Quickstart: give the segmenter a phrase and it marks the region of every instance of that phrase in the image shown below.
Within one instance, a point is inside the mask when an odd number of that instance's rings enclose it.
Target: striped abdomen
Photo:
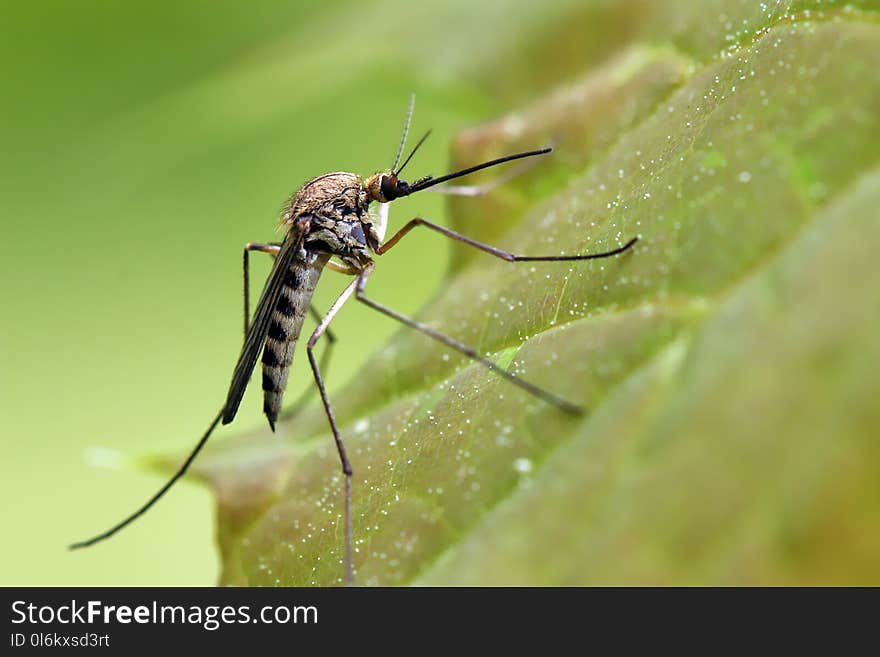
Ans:
[[[264,395],[264,412],[273,430],[281,407],[282,399],[286,387],[294,352],[312,296],[323,268],[323,262],[311,264],[294,260],[288,272],[277,304],[272,315],[262,356],[262,375]]]

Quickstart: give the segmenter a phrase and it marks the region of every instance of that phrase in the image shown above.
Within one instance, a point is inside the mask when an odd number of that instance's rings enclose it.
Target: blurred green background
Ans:
[[[2,433],[3,539],[1,584],[212,584],[217,578],[212,505],[207,491],[186,482],[136,526],[96,548],[69,554],[64,546],[100,531],[132,510],[157,488],[159,478],[131,467],[135,456],[184,450],[202,433],[222,400],[241,343],[241,248],[245,242],[272,240],[279,207],[303,181],[324,171],[345,170],[368,174],[391,164],[410,92],[418,94],[414,131],[434,128],[434,135],[410,168],[412,175],[440,172],[447,164],[449,137],[462,126],[493,116],[506,105],[502,93],[491,95],[477,74],[515,45],[528,25],[553,24],[562,9],[517,3],[291,2],[103,2],[5,3],[0,31],[0,74],[4,99],[0,108],[0,210],[2,214]],[[429,236],[418,235],[387,260],[373,282],[374,296],[410,313],[432,295],[446,265],[448,248]],[[364,358],[395,329],[387,320],[353,306],[342,313],[336,330],[342,338],[328,379],[331,391],[341,386]],[[391,225],[417,213],[444,219],[442,198],[424,195],[397,204]],[[235,424],[220,436],[263,424],[258,396],[251,391]],[[346,279],[329,273],[317,292],[317,307],[327,307]],[[301,388],[306,370],[301,358],[293,370],[294,392]],[[257,257],[254,268],[255,289],[269,266]],[[477,38],[482,41],[480,62],[471,60]],[[367,334],[370,341],[345,338]],[[525,92],[512,87],[509,98]]]

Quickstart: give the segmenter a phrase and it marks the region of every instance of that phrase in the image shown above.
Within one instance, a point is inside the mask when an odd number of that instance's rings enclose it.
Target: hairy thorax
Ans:
[[[360,177],[353,173],[337,172],[323,175],[309,181],[292,196],[282,212],[281,223],[288,226],[302,218],[308,218],[310,222],[309,231],[305,237],[304,248],[313,252],[327,253],[358,269],[371,261],[369,250],[378,248],[379,239],[369,214],[369,196],[365,190]]]

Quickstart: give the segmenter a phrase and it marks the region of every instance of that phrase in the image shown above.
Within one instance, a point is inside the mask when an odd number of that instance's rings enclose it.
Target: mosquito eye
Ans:
[[[396,176],[382,176],[380,186],[383,197],[388,201],[394,200],[397,196],[397,183]]]

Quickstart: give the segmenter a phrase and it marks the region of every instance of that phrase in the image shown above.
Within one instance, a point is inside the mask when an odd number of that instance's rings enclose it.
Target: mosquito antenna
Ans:
[[[456,178],[462,177],[480,170],[502,164],[511,161],[524,158],[546,154],[552,151],[552,148],[546,148],[513,154],[485,162],[436,178],[429,176],[416,181],[407,187],[404,193],[398,193],[399,196],[409,195],[414,193]]]
[[[431,130],[429,129],[418,142],[404,161],[398,169],[391,169],[395,175],[399,175],[412,158],[416,152],[431,134]]]
[[[183,476],[214,430],[222,417],[222,410],[212,422],[208,429],[173,476],[143,505],[136,511],[108,530],[87,540],[72,544],[68,548],[72,550],[87,547],[104,540],[110,537],[134,521],[148,510]]]
[[[415,95],[414,92],[411,96],[408,110],[404,125],[403,131],[398,150],[391,170],[395,171],[399,162],[404,149],[414,109],[415,101]]]

